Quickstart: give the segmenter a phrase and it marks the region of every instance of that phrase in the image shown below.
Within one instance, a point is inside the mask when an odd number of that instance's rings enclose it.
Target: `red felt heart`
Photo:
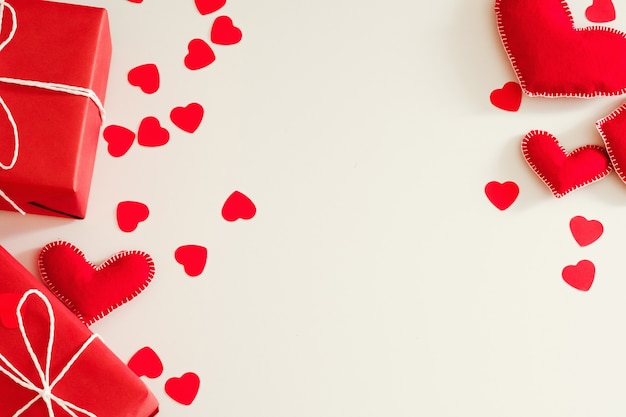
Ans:
[[[192,39],[188,45],[188,53],[185,58],[184,61],[186,67],[191,70],[197,70],[206,67],[215,61],[215,55],[211,47],[202,39]]]
[[[517,82],[506,82],[502,88],[494,90],[490,95],[490,100],[493,105],[503,110],[514,112],[518,111],[520,107],[522,98],[522,90]]]
[[[149,208],[144,203],[133,201],[125,201],[118,203],[116,214],[117,222],[120,229],[125,232],[131,232],[137,229],[139,223],[147,219],[149,215]]]
[[[490,202],[496,207],[501,210],[505,210],[512,205],[517,198],[519,193],[519,187],[515,182],[509,181],[502,183],[495,181],[490,181],[485,187],[485,193]]]
[[[602,95],[619,95],[626,92],[626,35],[614,29],[602,27],[575,28],[572,16],[567,3],[562,0],[496,0],[495,8],[500,36],[524,92],[532,96],[567,96],[588,97]]]
[[[156,65],[152,63],[141,65],[131,69],[128,73],[128,80],[131,85],[139,87],[145,94],[153,94],[159,89],[160,83],[160,77],[158,69]]]
[[[581,260],[578,264],[566,266],[562,271],[562,277],[565,282],[574,288],[583,291],[588,291],[593,283],[595,274],[595,266],[591,261],[585,260]]]
[[[147,116],[141,122],[138,131],[137,137],[139,145],[149,147],[156,147],[165,145],[169,141],[170,137],[169,131],[162,127],[158,119],[152,116]]]
[[[585,15],[589,21],[596,23],[604,23],[609,22],[615,20],[616,16],[615,9],[613,4],[611,0],[593,0],[592,5],[587,8],[585,12]]]
[[[43,282],[47,285],[54,294],[87,325],[91,324],[132,299],[143,291],[151,281],[154,275],[154,262],[148,254],[140,251],[121,251],[97,267],[89,261],[81,250],[68,242],[56,241],[46,245],[40,253],[38,263]]]
[[[165,384],[165,391],[172,399],[181,404],[186,405],[192,404],[199,390],[200,381],[199,376],[192,372],[188,372],[179,377],[174,377],[167,380]]]
[[[221,45],[231,45],[240,42],[242,38],[242,31],[234,25],[231,18],[226,16],[218,16],[215,20],[212,26],[210,37],[213,43]]]
[[[129,150],[133,143],[135,138],[135,133],[125,127],[116,125],[109,125],[103,131],[103,137],[108,144],[108,151],[111,156],[116,157],[122,156]]]
[[[545,131],[530,131],[522,141],[522,152],[529,165],[550,189],[557,199],[578,188],[600,180],[610,173],[611,169],[610,161],[605,149],[599,146],[589,145],[578,148],[568,154],[560,145],[555,137]]]
[[[205,15],[212,13],[218,10],[226,4],[226,0],[195,0],[196,7],[200,14]]]
[[[231,222],[239,219],[250,220],[256,213],[256,207],[252,201],[244,194],[238,191],[234,191],[227,199],[224,204],[222,210],[222,215],[224,219]]]
[[[183,266],[185,271],[189,276],[194,277],[199,276],[203,271],[205,267],[207,259],[207,248],[199,245],[185,245],[176,249],[175,256],[176,261]]]
[[[204,113],[203,107],[198,103],[191,103],[184,107],[175,107],[170,113],[170,118],[175,125],[186,132],[192,133],[196,131],[202,120]]]
[[[605,145],[613,167],[621,180],[626,183],[626,104],[623,104],[609,115],[602,119],[596,122],[596,126],[601,135]]]
[[[602,223],[596,220],[588,220],[582,216],[576,216],[571,219],[569,224],[571,232],[576,242],[582,247],[587,246],[595,242],[603,233],[603,227]]]
[[[12,329],[18,328],[17,308],[21,295],[13,293],[4,293],[0,295],[0,324],[7,328]]]
[[[155,351],[151,348],[146,346],[135,353],[128,362],[128,367],[139,377],[145,376],[153,379],[159,377],[163,371],[163,365],[161,360]]]

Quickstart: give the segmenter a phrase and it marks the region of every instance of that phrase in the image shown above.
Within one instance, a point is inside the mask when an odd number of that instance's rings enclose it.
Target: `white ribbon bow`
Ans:
[[[50,368],[55,329],[55,318],[50,301],[38,290],[32,289],[25,292],[18,304],[16,312],[20,331],[26,348],[37,371],[40,381],[40,386],[30,380],[2,355],[0,353],[0,372],[7,376],[17,384],[36,393],[35,397],[18,410],[12,417],[19,417],[34,404],[41,399],[47,405],[48,417],[55,417],[52,407],[53,401],[72,417],[79,417],[75,412],[79,412],[89,417],[97,417],[96,415],[56,396],[53,392],[55,386],[64,376],[84,351],[99,335],[93,334],[72,357],[58,375],[51,381]],[[43,369],[34,351],[25,329],[23,316],[21,311],[24,304],[30,295],[38,297],[45,303],[49,317],[49,337],[46,350],[45,369]]]

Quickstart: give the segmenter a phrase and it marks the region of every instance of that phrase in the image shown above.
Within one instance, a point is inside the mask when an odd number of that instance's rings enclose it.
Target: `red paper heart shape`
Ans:
[[[252,201],[245,195],[238,191],[234,191],[227,199],[224,204],[222,210],[222,215],[224,219],[231,222],[240,219],[248,220],[254,217],[256,213],[256,207]]]
[[[200,381],[199,376],[192,372],[188,372],[179,377],[174,377],[167,380],[165,384],[165,391],[172,399],[181,404],[186,405],[192,404],[199,390]]]
[[[522,92],[521,88],[517,82],[506,82],[502,88],[494,90],[490,95],[490,100],[493,105],[503,110],[514,112],[518,111],[520,107],[522,98]]]
[[[116,125],[109,125],[103,131],[103,138],[108,144],[108,151],[111,156],[116,157],[122,156],[129,150],[133,143],[135,138],[135,133],[125,127]]]
[[[496,0],[495,8],[500,36],[524,92],[531,96],[566,96],[587,97],[603,95],[620,95],[626,93],[626,35],[614,29],[602,27],[575,28],[572,16],[567,3],[562,0]]]
[[[184,61],[186,67],[191,70],[197,70],[206,67],[215,61],[215,55],[211,47],[202,39],[192,39],[188,45],[188,53],[185,58]]]
[[[602,223],[596,220],[588,220],[582,216],[575,216],[570,221],[570,230],[576,242],[582,247],[590,245],[600,238],[603,233],[603,227]]]
[[[242,38],[242,31],[234,25],[231,18],[226,16],[218,16],[215,20],[212,26],[210,37],[213,43],[221,45],[231,45],[240,42]]]
[[[176,249],[175,256],[176,261],[184,267],[186,274],[192,277],[199,276],[203,271],[205,267],[207,259],[207,248],[199,245],[185,245]]]
[[[159,89],[160,83],[160,77],[158,68],[154,63],[143,64],[132,69],[128,73],[128,80],[131,85],[139,87],[145,94],[153,94]]]
[[[163,371],[163,365],[161,360],[155,351],[151,348],[146,346],[135,353],[128,362],[128,367],[139,377],[145,376],[153,379],[159,377]]]
[[[596,23],[604,23],[609,22],[615,20],[616,16],[615,9],[613,4],[611,0],[593,0],[592,5],[587,8],[585,12],[585,15],[589,21]]]
[[[149,208],[144,203],[133,201],[125,201],[118,203],[116,214],[117,222],[120,229],[125,232],[131,232],[137,229],[139,223],[146,220],[149,215]]]
[[[626,104],[623,104],[609,115],[602,119],[596,122],[596,126],[601,135],[605,145],[613,167],[621,180],[626,183]]]
[[[545,131],[530,131],[522,141],[522,151],[526,160],[535,173],[539,176],[557,198],[559,198],[576,189],[600,180],[610,173],[611,169],[610,161],[605,149],[599,146],[589,145],[578,148],[568,154],[560,145],[555,137]]]
[[[91,324],[105,316],[118,307],[126,303],[142,292],[151,281],[154,275],[154,262],[148,254],[140,251],[121,251],[98,266],[93,265],[86,257],[82,251],[70,243],[62,241],[56,241],[46,245],[40,253],[38,264],[43,281],[57,297],[87,325]]]
[[[195,132],[203,119],[204,111],[203,107],[198,103],[191,103],[184,107],[175,107],[170,113],[170,119],[179,128],[189,133]]]
[[[565,267],[562,272],[562,277],[565,282],[574,288],[583,291],[588,291],[593,283],[595,274],[595,265],[590,261],[586,260],[582,260],[576,265],[570,265]]]
[[[196,7],[201,15],[206,15],[214,12],[218,10],[224,6],[227,0],[195,0]]]
[[[136,3],[141,3],[144,1],[142,0],[128,0],[129,2]]]
[[[138,131],[137,137],[139,145],[149,147],[156,147],[165,145],[169,141],[170,137],[169,131],[161,126],[160,122],[156,117],[148,116],[141,121]]]
[[[0,324],[7,328],[12,329],[18,328],[17,308],[21,295],[13,293],[2,293],[0,296]]]
[[[515,182],[509,181],[502,183],[495,181],[490,181],[485,187],[485,194],[491,203],[500,210],[505,210],[512,205],[519,195],[519,187]]]

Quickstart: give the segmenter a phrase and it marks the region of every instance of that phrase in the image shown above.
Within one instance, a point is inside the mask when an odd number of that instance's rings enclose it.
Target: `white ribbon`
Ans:
[[[12,417],[19,417],[34,404],[41,399],[47,405],[48,417],[55,417],[52,407],[53,401],[72,417],[79,417],[75,412],[79,412],[89,417],[97,417],[96,415],[75,405],[68,401],[60,398],[53,393],[54,387],[66,374],[83,352],[99,335],[93,334],[72,357],[54,380],[51,380],[50,369],[55,332],[55,318],[50,301],[38,290],[32,289],[25,292],[18,304],[16,312],[20,331],[26,348],[37,371],[40,381],[40,386],[30,380],[0,353],[0,373],[7,376],[17,384],[36,393],[35,397],[18,410]],[[45,303],[49,317],[49,332],[45,361],[45,370],[43,368],[35,353],[25,330],[24,321],[21,310],[30,295],[38,297]]]
[[[8,84],[39,88],[64,93],[86,97],[93,101],[99,109],[100,114],[103,124],[105,116],[105,111],[102,103],[95,92],[91,89],[63,84],[13,78],[0,77],[0,82]],[[11,162],[7,164],[0,162],[0,169],[5,170],[12,170],[18,160],[19,150],[19,137],[17,125],[9,108],[0,95],[0,105],[4,110],[13,130],[14,145],[14,149]],[[11,15],[12,26],[9,35],[0,45],[0,51],[11,42],[17,30],[17,18],[15,10],[11,5],[4,0],[0,0],[0,32],[2,28],[2,20],[5,7],[10,11]],[[0,189],[0,197],[7,201],[14,209],[23,215],[26,214],[4,191]]]

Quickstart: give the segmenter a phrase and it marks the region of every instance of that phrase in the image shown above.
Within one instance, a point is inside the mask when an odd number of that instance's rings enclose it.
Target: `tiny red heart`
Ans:
[[[562,272],[562,277],[567,284],[581,291],[588,291],[593,283],[595,274],[595,266],[591,261],[585,260],[581,260],[578,264],[566,266]]]
[[[513,204],[519,195],[519,187],[515,182],[509,181],[502,183],[495,181],[490,181],[485,187],[485,194],[491,203],[500,210],[505,210]]]
[[[163,365],[161,360],[153,349],[149,347],[143,347],[132,356],[128,363],[128,367],[139,377],[145,376],[153,379],[159,377],[163,371]]]
[[[215,55],[211,47],[202,39],[192,39],[188,45],[188,53],[185,58],[184,61],[186,67],[191,70],[197,70],[206,67],[215,61]]]
[[[21,295],[12,293],[4,293],[0,295],[0,323],[5,327],[9,329],[13,329],[18,328],[17,309]]]
[[[134,3],[141,3],[144,1],[142,0],[128,0],[129,2]]]
[[[590,245],[600,238],[603,233],[603,226],[601,222],[596,220],[588,220],[582,216],[575,216],[570,221],[570,229],[573,236],[577,243],[582,247]]]
[[[145,221],[149,215],[149,208],[144,203],[133,201],[123,201],[118,204],[116,214],[117,222],[120,229],[125,232],[131,232],[137,229],[139,223]]]
[[[167,380],[165,384],[165,392],[175,401],[186,406],[192,404],[199,390],[200,381],[199,376],[192,372],[188,372],[179,377],[173,377]]]
[[[616,16],[615,9],[613,4],[611,0],[593,0],[592,5],[587,8],[585,12],[585,15],[588,20],[595,23],[604,23],[609,22],[615,20]]]
[[[218,10],[224,6],[227,0],[195,0],[196,7],[201,15],[206,15],[214,12]]]
[[[250,198],[238,191],[234,191],[227,199],[224,204],[222,210],[222,215],[225,220],[232,222],[241,219],[248,220],[254,217],[256,213],[256,207]]]
[[[162,127],[158,119],[150,115],[142,120],[139,127],[137,136],[139,145],[149,147],[156,147],[165,145],[169,141],[170,137],[169,131]]]
[[[125,127],[116,125],[109,125],[103,131],[103,138],[108,144],[107,150],[111,156],[116,157],[122,156],[129,150],[133,143],[135,138],[135,133]]]
[[[160,77],[158,69],[156,65],[152,63],[141,65],[131,69],[128,73],[128,80],[131,85],[139,87],[145,94],[153,94],[159,89],[160,83]]]
[[[516,82],[506,82],[503,87],[492,91],[490,95],[490,100],[493,105],[503,110],[514,112],[518,111],[521,105],[522,97],[522,91],[520,85]]]
[[[199,245],[185,245],[176,249],[175,256],[176,261],[184,267],[186,274],[192,277],[199,276],[203,271],[205,267],[207,259],[207,248]]]
[[[184,107],[175,107],[170,113],[170,119],[179,128],[189,133],[195,132],[203,119],[204,111],[203,107],[198,103],[191,103]]]
[[[212,26],[210,36],[213,43],[221,45],[231,45],[240,42],[242,38],[242,31],[234,25],[231,18],[226,16],[218,16],[215,20]]]

